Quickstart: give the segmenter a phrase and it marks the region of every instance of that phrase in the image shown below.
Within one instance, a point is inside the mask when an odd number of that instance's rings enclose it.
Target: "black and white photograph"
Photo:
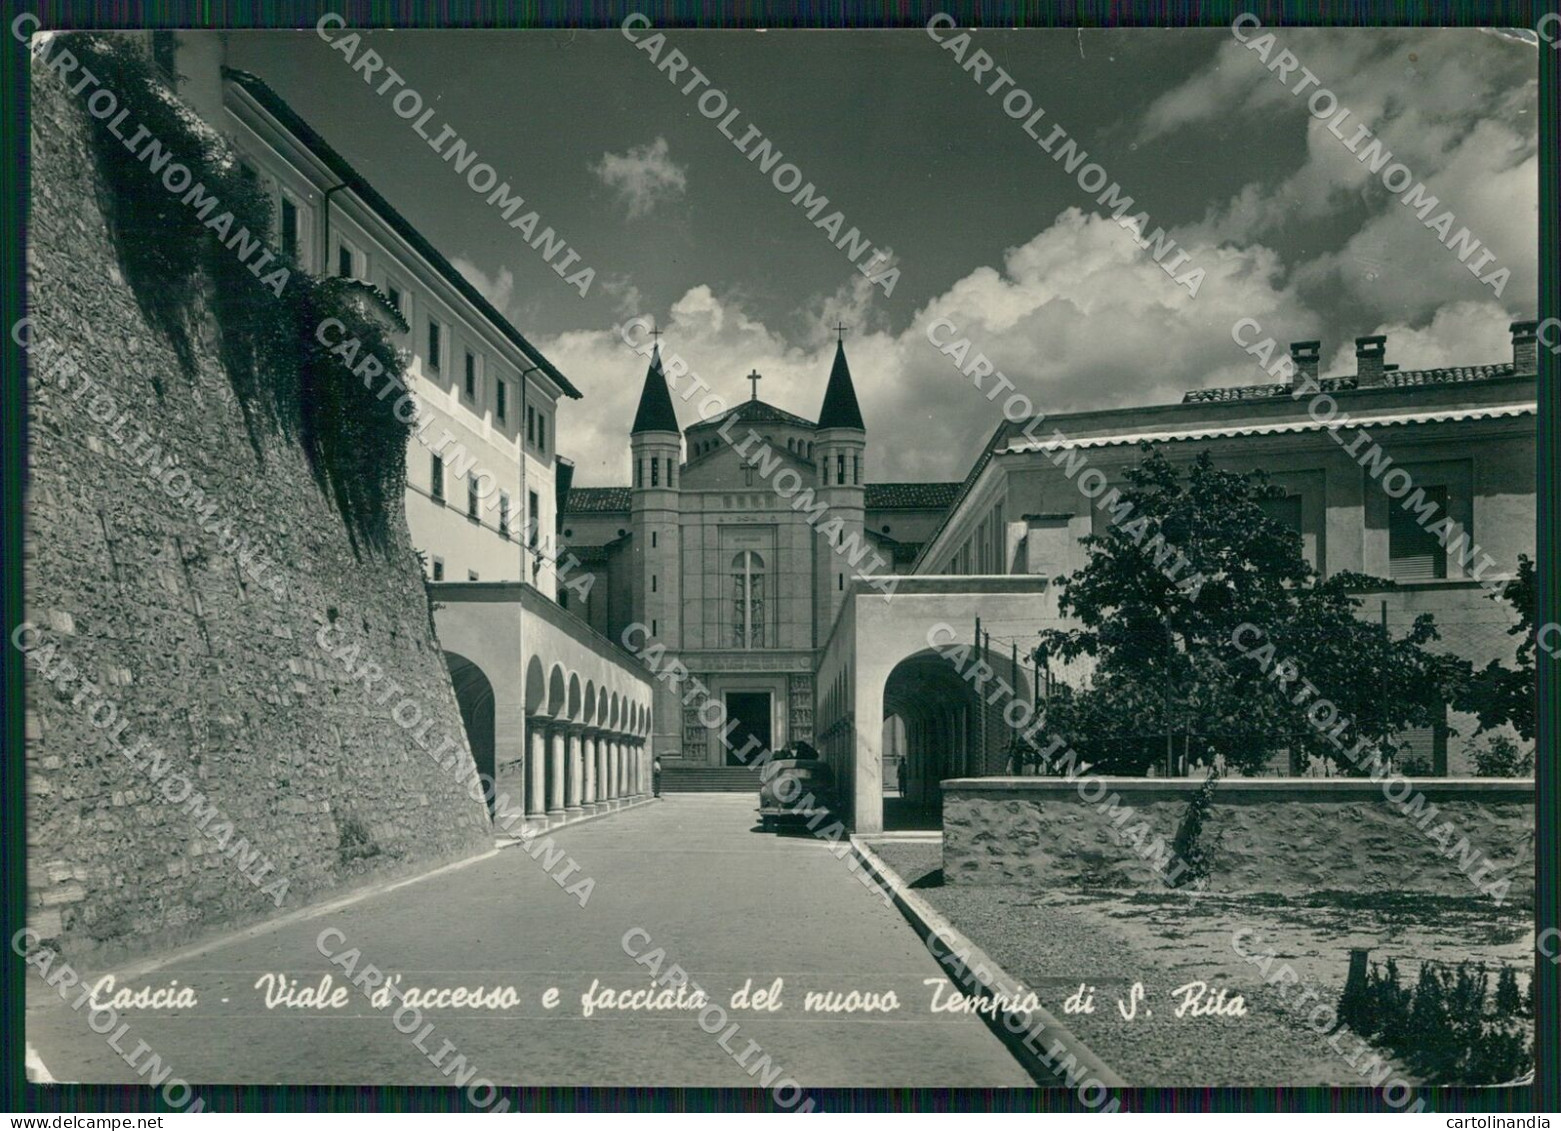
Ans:
[[[397,26],[327,5],[270,27],[96,24],[18,8],[7,27],[24,94],[6,331],[14,601],[7,620],[9,996],[16,1016],[12,1113],[298,1111],[307,1087],[363,1088],[354,1111],[613,1110],[612,1094],[699,1111],[692,1089],[728,1090],[748,1112],[849,1112],[895,1089],[894,1108],[1111,1113],[1157,1110],[1150,1089],[1201,1089],[1191,1110],[1242,1110],[1244,1088],[1323,1097],[1293,1110],[1436,1114],[1440,1126],[1543,1126],[1561,932],[1549,888],[1547,674],[1561,647],[1548,570],[1541,447],[1561,324],[1542,284],[1541,190],[1561,16],[1514,4],[1467,26],[1298,25],[1262,5],[1211,15],[1203,26],[1020,27],[929,7],[892,27],[706,23],[623,7],[574,25]]]

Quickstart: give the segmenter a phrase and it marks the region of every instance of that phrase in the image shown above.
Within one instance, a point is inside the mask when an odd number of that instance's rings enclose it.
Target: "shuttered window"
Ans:
[[[1395,743],[1399,751],[1395,764],[1400,773],[1410,776],[1445,776],[1447,772],[1447,729],[1443,724],[1434,726],[1413,728],[1395,735]]]
[[[1389,536],[1390,578],[1407,581],[1441,579],[1447,577],[1447,556],[1445,548],[1436,537],[1417,522],[1415,512],[1407,511],[1395,501],[1390,507]],[[1444,518],[1448,515],[1448,492],[1446,486],[1424,487],[1425,499],[1436,503],[1433,522]]]

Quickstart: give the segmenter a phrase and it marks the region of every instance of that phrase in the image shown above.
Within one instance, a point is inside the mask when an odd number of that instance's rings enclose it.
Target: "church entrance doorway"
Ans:
[[[725,764],[731,766],[747,765],[760,749],[770,749],[772,744],[771,709],[771,694],[765,691],[726,692],[725,703],[728,720],[737,723],[731,733],[731,746],[725,751]],[[743,759],[736,756],[739,751],[747,751]],[[755,738],[759,744],[748,750]]]

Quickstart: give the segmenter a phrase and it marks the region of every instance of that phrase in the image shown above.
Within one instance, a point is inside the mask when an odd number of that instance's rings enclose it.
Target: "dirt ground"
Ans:
[[[1533,910],[1530,904],[1498,906],[1481,895],[1448,896],[1390,891],[1315,891],[1294,896],[1193,894],[1081,888],[1039,890],[1025,885],[942,885],[940,848],[935,844],[883,843],[874,849],[955,925],[1009,972],[1037,991],[1045,1005],[1133,1084],[1166,1086],[1297,1085],[1367,1086],[1362,1071],[1379,1055],[1346,1031],[1332,1048],[1264,981],[1264,973],[1235,950],[1232,937],[1242,928],[1241,947],[1254,956],[1269,953],[1294,968],[1301,986],[1317,990],[1307,1009],[1335,1005],[1344,985],[1351,948],[1368,947],[1371,962],[1395,957],[1405,982],[1412,985],[1424,960],[1484,962],[1492,978],[1500,964],[1514,965],[1524,986],[1532,970]],[[1207,987],[1200,1002],[1241,995],[1246,1016],[1198,1016],[1195,1004],[1175,1015],[1188,996],[1171,992],[1199,981]],[[1093,992],[1094,1012],[1068,1012],[1065,1006],[1082,985]],[[1391,1077],[1415,1083],[1413,1075],[1394,1064]],[[1143,987],[1135,1004],[1133,984]]]

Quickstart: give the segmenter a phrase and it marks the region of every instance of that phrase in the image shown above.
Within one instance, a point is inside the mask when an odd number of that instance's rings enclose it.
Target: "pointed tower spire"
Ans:
[[[843,346],[843,339],[837,342],[837,349],[817,424],[818,429],[845,428],[866,431],[860,411]]]
[[[630,435],[654,431],[676,433],[680,431],[674,407],[663,373],[658,342],[653,351]]]

